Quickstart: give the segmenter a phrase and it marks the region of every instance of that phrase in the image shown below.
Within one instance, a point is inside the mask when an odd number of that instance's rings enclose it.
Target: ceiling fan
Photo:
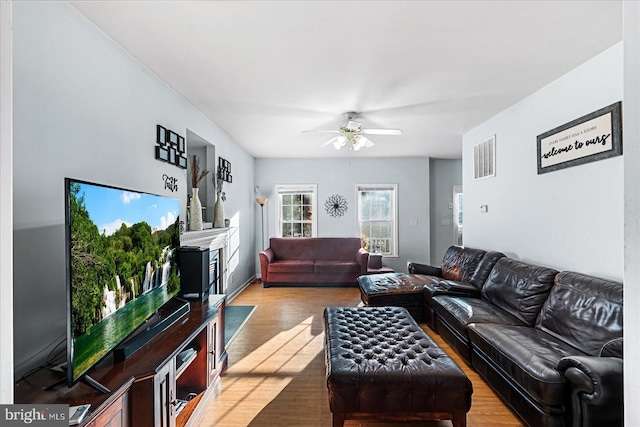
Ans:
[[[373,147],[375,144],[368,138],[363,135],[402,135],[401,129],[363,129],[361,123],[354,120],[359,113],[353,112],[344,113],[347,122],[341,125],[338,130],[303,131],[306,132],[327,132],[340,134],[320,145],[323,147],[332,144],[338,151],[349,142],[351,144],[350,149],[357,151],[363,148]]]

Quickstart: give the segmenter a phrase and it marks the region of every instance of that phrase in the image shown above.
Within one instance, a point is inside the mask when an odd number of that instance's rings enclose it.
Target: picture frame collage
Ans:
[[[231,163],[224,158],[218,157],[218,163],[217,178],[229,183],[233,182],[232,181],[231,168]]]
[[[186,145],[185,138],[175,132],[157,124],[157,134],[155,152],[155,159],[172,164],[183,169],[187,169]]]

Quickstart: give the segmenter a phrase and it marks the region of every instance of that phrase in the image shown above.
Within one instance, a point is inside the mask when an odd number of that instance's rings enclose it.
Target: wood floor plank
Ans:
[[[222,377],[222,391],[196,421],[194,425],[223,427],[262,426],[331,427],[331,421],[325,377],[323,311],[326,306],[361,306],[359,290],[355,288],[327,287],[285,287],[263,288],[261,282],[251,285],[232,301],[230,305],[256,305],[257,309],[228,348],[229,365]],[[514,427],[523,425],[486,384],[442,339],[425,325],[420,326],[458,363],[473,383],[472,407],[467,416],[467,425],[473,427]],[[373,427],[414,426],[418,425],[432,427],[451,426],[451,421],[413,422],[386,422],[346,420],[345,427],[365,426]]]

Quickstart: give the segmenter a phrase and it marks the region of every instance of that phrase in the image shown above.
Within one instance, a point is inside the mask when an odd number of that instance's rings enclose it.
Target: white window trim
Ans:
[[[399,197],[398,192],[398,184],[384,183],[386,184],[356,184],[355,188],[356,206],[356,228],[359,238],[360,236],[361,225],[360,212],[360,193],[361,189],[378,189],[383,188],[393,190],[392,212],[393,224],[392,226],[393,234],[392,238],[393,242],[393,249],[392,253],[383,255],[384,258],[399,258],[399,218],[398,201]]]
[[[275,228],[276,232],[276,237],[282,237],[281,218],[282,213],[281,204],[281,194],[282,190],[293,191],[298,190],[312,190],[312,204],[313,208],[312,215],[312,237],[317,237],[317,227],[318,207],[317,196],[318,198],[317,184],[276,184],[274,193],[277,197],[276,218]]]

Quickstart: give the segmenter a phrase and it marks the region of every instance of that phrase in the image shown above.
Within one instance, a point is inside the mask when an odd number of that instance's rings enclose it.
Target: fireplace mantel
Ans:
[[[214,228],[198,231],[188,231],[181,234],[180,239],[181,246],[197,246],[203,249],[209,248],[210,250],[222,248],[228,246],[229,232],[230,228]]]

